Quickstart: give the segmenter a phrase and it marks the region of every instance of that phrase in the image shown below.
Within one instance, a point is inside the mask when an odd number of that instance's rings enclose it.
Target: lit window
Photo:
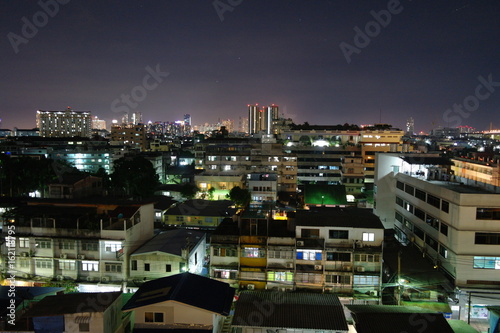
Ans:
[[[371,242],[374,241],[374,233],[363,233],[362,238],[363,241],[367,241]]]

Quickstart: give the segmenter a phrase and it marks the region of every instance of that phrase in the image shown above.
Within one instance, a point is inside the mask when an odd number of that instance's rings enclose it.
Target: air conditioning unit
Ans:
[[[292,263],[287,263],[286,266],[288,268],[293,268],[294,266],[294,264]]]
[[[297,246],[304,246],[304,241],[297,241]]]
[[[78,255],[77,258],[82,260],[85,259],[85,255]]]
[[[64,276],[60,275],[59,275],[56,277],[58,281],[63,281],[64,280]]]
[[[62,259],[67,259],[67,254],[61,254],[60,257]]]
[[[369,291],[370,296],[378,296],[378,291],[376,290],[371,290],[373,291]]]
[[[344,265],[343,267],[343,271],[351,271],[352,267],[349,265]]]
[[[365,272],[365,267],[363,266],[358,266],[356,269],[357,272]]]
[[[85,279],[89,282],[93,282],[94,281],[94,277],[90,276],[89,276]]]
[[[314,269],[317,270],[322,270],[322,265],[314,265]]]
[[[248,284],[247,287],[248,290],[254,290],[255,289],[255,285],[253,284]]]
[[[22,257],[28,257],[28,252],[21,252],[20,255]]]
[[[101,282],[109,282],[110,280],[110,278],[106,276],[104,276],[101,278]]]

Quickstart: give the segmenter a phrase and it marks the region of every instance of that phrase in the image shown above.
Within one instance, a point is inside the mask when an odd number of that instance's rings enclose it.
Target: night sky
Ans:
[[[370,124],[382,122],[403,128],[407,118],[414,117],[416,131],[429,131],[432,127],[467,125],[481,130],[500,126],[500,1],[496,0],[330,1],[314,0],[220,0],[214,1],[168,0],[144,1],[44,0],[38,1],[0,0],[1,69],[0,112],[3,128],[34,128],[36,110],[62,110],[69,106],[76,110],[87,110],[107,121],[119,118],[125,110],[142,112],[144,121],[176,121],[186,113],[192,114],[193,124],[214,123],[219,119],[235,119],[247,116],[247,104],[278,104],[286,117],[294,118],[295,123],[326,124]],[[48,5],[45,12],[40,3]]]

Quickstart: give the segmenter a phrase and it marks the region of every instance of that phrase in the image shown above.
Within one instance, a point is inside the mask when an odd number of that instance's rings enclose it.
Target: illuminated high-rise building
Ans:
[[[40,137],[90,137],[92,133],[92,116],[90,111],[73,111],[70,107],[63,111],[53,111],[37,110],[36,117],[36,124],[39,129]]]
[[[263,133],[268,135],[273,133],[273,122],[279,119],[279,111],[278,106],[273,104],[270,106],[259,108],[258,104],[254,105],[248,105],[248,109],[249,119],[248,121],[249,125],[249,134]]]
[[[92,129],[105,130],[106,130],[106,121],[98,118],[99,117],[95,116],[92,119]]]
[[[413,135],[414,133],[414,119],[411,117],[407,119],[406,126],[406,134],[409,135]]]

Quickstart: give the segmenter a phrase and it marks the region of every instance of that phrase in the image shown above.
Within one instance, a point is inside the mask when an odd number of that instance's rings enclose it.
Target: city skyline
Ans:
[[[151,2],[147,1],[123,1],[118,8],[111,3],[92,1],[83,3],[58,0],[45,0],[37,2],[20,1],[2,4],[2,81],[0,113],[3,128],[34,128],[36,110],[63,110],[69,105],[75,110],[87,110],[110,124],[112,119],[120,119],[124,112],[142,112],[145,121],[174,121],[189,113],[195,124],[212,123],[219,119],[247,117],[247,104],[270,105],[274,103],[280,106],[280,112],[298,124],[388,123],[403,129],[409,117],[415,119],[415,132],[428,131],[437,126],[450,127],[467,125],[482,130],[500,126],[497,114],[500,102],[500,66],[496,60],[498,53],[499,23],[496,19],[500,4],[494,1],[472,2],[361,1],[352,3],[290,1],[286,2],[246,1],[218,1],[203,3],[188,1]]]

